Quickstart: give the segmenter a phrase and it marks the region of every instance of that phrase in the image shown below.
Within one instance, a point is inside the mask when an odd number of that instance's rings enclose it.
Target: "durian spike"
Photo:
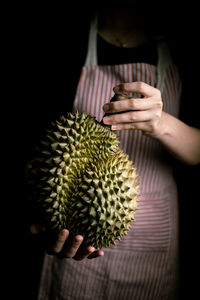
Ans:
[[[127,99],[127,95],[126,95],[122,93],[118,94],[113,94],[115,95],[111,98],[110,102],[114,102],[123,100]],[[103,123],[103,119],[102,119],[100,123],[102,126],[110,128],[111,127],[110,125],[106,125]],[[117,114],[119,113],[105,113],[103,117],[103,118],[107,116]]]
[[[123,100],[127,99],[127,95],[122,93],[118,93],[120,94],[113,94],[115,95],[111,98],[110,102],[120,101]]]
[[[48,230],[59,231],[63,228],[68,228],[72,235],[80,234],[84,236],[84,240],[82,246],[94,246],[95,248],[108,247],[121,237],[127,234],[130,225],[134,220],[134,213],[137,208],[137,201],[139,193],[136,172],[132,162],[128,157],[119,147],[119,138],[115,133],[106,128],[99,125],[95,118],[85,114],[80,114],[76,113],[76,115],[69,114],[56,122],[48,132],[48,136],[44,141],[48,143],[41,143],[41,149],[38,149],[36,161],[32,160],[32,165],[30,177],[30,185],[31,201],[38,201],[39,211],[44,219],[45,224]],[[114,101],[125,99],[125,95],[116,95],[110,101]]]

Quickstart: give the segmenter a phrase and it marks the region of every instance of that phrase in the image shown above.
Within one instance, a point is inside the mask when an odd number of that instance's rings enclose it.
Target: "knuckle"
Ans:
[[[75,241],[73,241],[72,246],[74,248],[78,247],[80,245],[81,241],[77,240]]]
[[[59,243],[57,241],[52,245],[48,245],[47,251],[49,254],[58,253],[59,253],[60,247],[59,248]]]
[[[71,255],[67,253],[65,253],[64,258],[68,259],[73,258],[73,255]]]
[[[159,96],[161,96],[161,93],[160,89],[156,88],[156,91]]]
[[[111,116],[110,119],[112,121],[109,121],[113,124],[115,124],[120,120],[120,116],[118,115],[114,116]]]
[[[155,131],[154,130],[154,123],[150,123],[148,127],[148,131],[151,132]]]
[[[90,254],[94,252],[95,250],[95,248],[93,247],[88,247],[87,252],[87,254]]]
[[[157,88],[155,88],[155,94],[160,100],[161,98],[161,91]]]
[[[154,125],[151,123],[149,123],[145,128],[141,128],[142,131],[143,129],[143,133],[146,135],[152,134],[154,131]]]
[[[142,81],[138,81],[136,82],[136,86],[139,90],[143,90],[144,86],[144,83]]]
[[[155,106],[156,108],[160,110],[161,109],[163,108],[163,103],[160,101],[156,103]]]
[[[135,129],[136,128],[136,124],[135,126],[132,122],[132,124],[130,124],[130,129]]]
[[[149,125],[149,132],[153,133],[153,131],[154,133],[157,127],[157,121],[153,120],[155,121],[150,122]]]
[[[136,120],[136,117],[134,113],[130,113],[129,116],[129,120],[133,122]]]
[[[73,258],[76,254],[77,250],[78,249],[74,247],[70,247],[65,249],[64,248],[63,253],[65,258]]]
[[[154,113],[154,119],[159,119],[160,117],[160,112],[157,110],[155,110]]]
[[[56,244],[52,246],[52,249],[48,249],[48,252],[54,253],[52,252],[58,253],[59,252],[57,242]]]
[[[55,247],[61,246],[60,245],[65,243],[67,236],[68,236],[65,231],[61,231],[58,235],[55,242]]]
[[[130,99],[128,104],[130,105],[128,105],[130,109],[134,109],[136,105],[136,103],[135,99]]]
[[[59,235],[57,240],[56,243],[56,244],[60,243],[64,243],[66,238],[65,237],[64,235]]]
[[[73,240],[73,245],[76,246],[80,244],[83,240],[84,239],[80,236],[75,236]]]

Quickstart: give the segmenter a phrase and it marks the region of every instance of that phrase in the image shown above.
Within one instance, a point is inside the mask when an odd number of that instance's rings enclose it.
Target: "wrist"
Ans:
[[[170,115],[163,111],[160,119],[152,135],[154,138],[160,141],[162,141],[166,136],[170,136],[171,135],[170,130]]]

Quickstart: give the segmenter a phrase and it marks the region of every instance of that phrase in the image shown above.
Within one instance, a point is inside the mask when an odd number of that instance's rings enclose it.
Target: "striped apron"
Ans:
[[[127,235],[110,248],[104,249],[105,253],[104,257],[91,260],[76,261],[72,259],[65,259],[61,260],[53,256],[45,255],[38,300],[58,300],[71,299],[84,300],[88,299],[93,300],[152,300],[168,300],[177,299],[178,265],[178,214],[176,185],[173,178],[171,166],[165,155],[164,149],[160,143],[150,137],[143,135],[141,131],[133,130],[123,130],[118,132],[121,148],[127,153],[137,169],[140,186],[140,196],[134,222]],[[172,65],[169,53],[162,43],[158,44],[158,67],[144,63],[135,63],[107,66],[98,66],[97,61],[97,23],[95,19],[91,24],[89,36],[88,51],[85,64],[83,68],[78,85],[73,110],[86,113],[96,117],[100,122],[104,114],[102,107],[113,95],[113,87],[118,84],[127,82],[142,81],[161,90],[163,102],[163,110],[177,117],[179,109],[179,102],[181,91],[181,83],[177,68]]]

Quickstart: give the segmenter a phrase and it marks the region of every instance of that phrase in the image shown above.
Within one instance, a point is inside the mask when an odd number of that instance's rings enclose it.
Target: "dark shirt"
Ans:
[[[136,63],[143,62],[141,63],[146,63],[154,65],[157,65],[158,54],[157,53],[157,47],[156,43],[154,39],[152,39],[136,47],[128,48],[118,47],[106,42],[99,34],[97,40],[98,63],[100,65],[116,65],[121,64]]]

